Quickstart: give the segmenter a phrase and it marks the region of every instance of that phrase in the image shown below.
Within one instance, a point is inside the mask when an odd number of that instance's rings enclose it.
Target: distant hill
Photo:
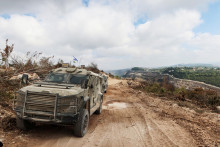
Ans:
[[[104,72],[109,73],[110,73],[116,76],[120,76],[121,77],[125,75],[128,71],[147,71],[150,69],[143,67],[134,67],[132,68],[123,69],[115,70],[107,70]]]
[[[124,74],[130,70],[132,69],[130,68],[125,69],[113,70],[107,70],[104,72],[109,73],[110,73],[116,76],[120,76],[120,77],[124,75]]]
[[[197,63],[195,64],[179,64],[171,66],[172,67],[218,67],[216,65],[210,64]]]
[[[139,67],[128,68],[124,69],[112,70],[107,70],[104,72],[109,73],[110,73],[116,76],[120,76],[121,77],[127,73],[129,71],[145,71],[158,72],[162,72],[160,71],[166,68],[172,67],[176,68],[174,67],[190,67],[188,68],[196,67],[194,68],[201,67],[216,68],[220,67],[220,66],[216,64],[217,65],[210,64],[200,63],[196,63],[194,64],[178,64],[170,66],[157,67],[153,68]]]
[[[191,63],[193,64],[190,63],[188,64],[177,64],[169,66],[165,66],[150,68],[153,69],[159,69],[173,67],[210,67],[211,68],[220,67],[220,64],[212,64],[198,63]]]

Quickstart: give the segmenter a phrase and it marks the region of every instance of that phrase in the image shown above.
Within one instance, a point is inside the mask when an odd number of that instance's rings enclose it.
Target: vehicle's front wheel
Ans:
[[[32,129],[34,126],[34,124],[28,121],[18,117],[16,117],[16,124],[19,129],[24,130]]]
[[[74,125],[74,135],[78,137],[83,137],[86,133],[88,129],[89,119],[89,114],[87,109],[82,109],[84,110],[80,113],[78,122]]]

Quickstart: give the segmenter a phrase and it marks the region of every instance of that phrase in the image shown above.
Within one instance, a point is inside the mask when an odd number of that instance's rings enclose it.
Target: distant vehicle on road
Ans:
[[[101,92],[106,93],[107,92],[108,84],[108,76],[104,74],[100,75],[103,77],[102,84],[102,89],[103,91]]]

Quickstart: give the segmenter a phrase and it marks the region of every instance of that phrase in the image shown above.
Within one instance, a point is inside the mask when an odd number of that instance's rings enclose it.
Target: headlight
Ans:
[[[63,113],[76,113],[77,111],[77,97],[63,97],[63,98],[61,97],[58,101],[58,112]]]
[[[61,109],[61,113],[75,113],[73,114],[77,113],[77,107],[75,106],[69,106],[69,107]]]
[[[15,101],[16,109],[22,109],[24,104],[25,94],[23,91],[19,91],[15,93],[16,99]]]

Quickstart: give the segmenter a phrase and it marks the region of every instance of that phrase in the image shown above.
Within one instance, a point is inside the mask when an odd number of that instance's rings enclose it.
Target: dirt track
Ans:
[[[102,115],[94,115],[90,118],[89,129],[86,135],[82,138],[73,137],[71,128],[66,127],[48,126],[38,126],[30,132],[19,132],[23,133],[20,139],[16,139],[14,143],[8,142],[6,146],[37,146],[48,147],[53,146],[58,147],[62,146],[66,147],[79,146],[151,146],[196,146],[201,145],[216,146],[220,146],[220,118],[219,114],[212,114],[206,113],[200,114],[188,109],[180,107],[178,105],[171,101],[147,95],[140,91],[134,90],[128,87],[127,81],[111,79],[109,81],[109,88],[107,93],[104,98]]]

